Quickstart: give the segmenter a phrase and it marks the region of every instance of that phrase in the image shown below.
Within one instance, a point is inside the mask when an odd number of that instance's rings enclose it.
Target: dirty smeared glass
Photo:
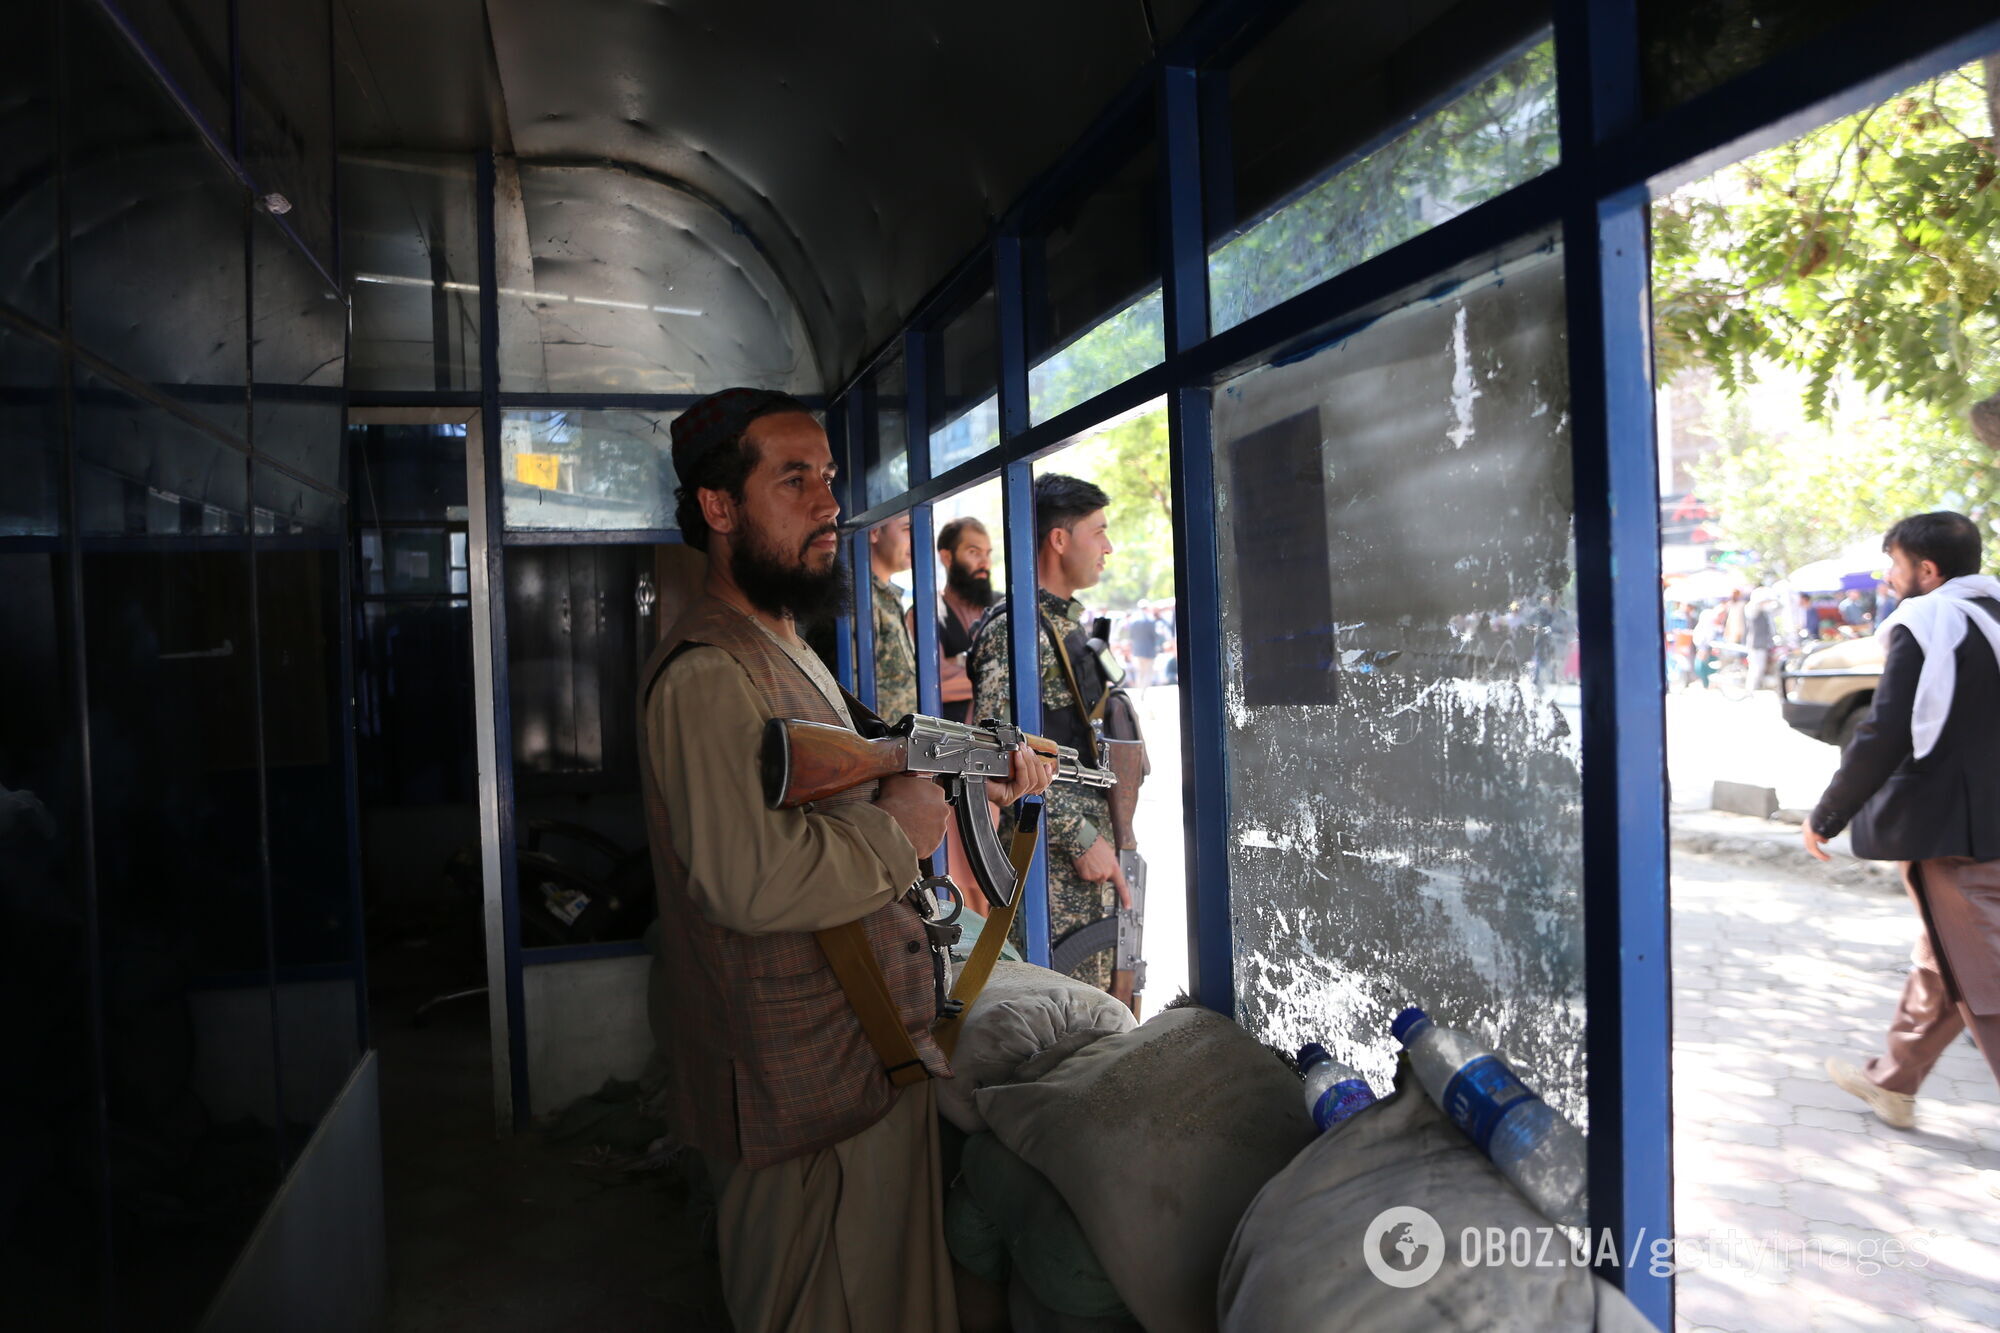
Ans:
[[[1464,94],[1366,155],[1340,162],[1318,182],[1226,240],[1209,254],[1213,328],[1225,330],[1543,173],[1559,160],[1554,44],[1546,39],[1511,59]]]
[[[868,508],[883,503],[906,491],[909,483],[908,410],[907,373],[900,349],[888,357],[868,378],[864,393],[864,465],[865,497]]]
[[[1409,1003],[1493,1043],[1560,1110],[1582,1124],[1585,1067],[1579,751],[1570,441],[1561,262],[1546,252],[1496,268],[1444,298],[1408,305],[1303,362],[1244,375],[1214,394],[1236,992],[1241,1018],[1262,1037],[1289,1048],[1316,1039],[1384,1087],[1395,1064],[1388,1022]]]
[[[504,412],[501,441],[505,527],[512,530],[531,529],[606,531],[675,528],[676,484],[670,453],[669,427],[677,413],[557,410]]]
[[[934,476],[967,459],[997,447],[1000,442],[998,407],[997,317],[993,293],[990,287],[945,325],[933,338],[930,354],[928,412],[930,419],[931,471]]]

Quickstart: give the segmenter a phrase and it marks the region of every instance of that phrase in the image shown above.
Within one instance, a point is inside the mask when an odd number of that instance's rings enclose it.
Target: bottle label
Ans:
[[[1373,1103],[1375,1098],[1371,1088],[1364,1080],[1342,1080],[1322,1092],[1314,1108],[1313,1114],[1316,1124],[1323,1131],[1344,1120]]]
[[[1460,1129],[1490,1156],[1490,1143],[1495,1129],[1506,1112],[1517,1103],[1535,1096],[1496,1055],[1486,1054],[1469,1061],[1447,1083],[1441,1100],[1444,1111]]]

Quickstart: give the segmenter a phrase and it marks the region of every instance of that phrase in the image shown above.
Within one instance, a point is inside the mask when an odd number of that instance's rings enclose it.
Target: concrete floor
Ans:
[[[434,1011],[427,1027],[412,1027],[409,1016],[430,991],[418,968],[399,982],[385,979],[379,966],[372,991],[374,1024],[381,1062],[390,1292],[389,1333],[544,1333],[562,1330],[663,1330],[727,1333],[716,1277],[679,1175],[669,1170],[632,1175],[580,1163],[586,1145],[552,1142],[539,1133],[501,1139],[494,1134],[486,1007],[480,999],[455,1001]]]
[[[1679,1325],[1683,1331],[1866,1330],[1951,1333],[2000,1327],[2000,1204],[1980,1173],[2000,1168],[2000,1088],[1969,1038],[1954,1043],[1918,1097],[1918,1128],[1893,1131],[1828,1081],[1821,1066],[1829,1055],[1860,1064],[1873,1053],[1894,1007],[1918,926],[1901,892],[1826,882],[1801,855],[1796,868],[1755,868],[1677,852],[1674,863],[1675,1102]]]

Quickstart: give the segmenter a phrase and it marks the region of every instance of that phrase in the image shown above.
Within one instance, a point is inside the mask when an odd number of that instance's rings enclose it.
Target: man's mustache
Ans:
[[[838,535],[838,523],[829,523],[811,533],[802,543],[800,550],[801,557],[809,552],[814,543],[824,536],[830,534]]]

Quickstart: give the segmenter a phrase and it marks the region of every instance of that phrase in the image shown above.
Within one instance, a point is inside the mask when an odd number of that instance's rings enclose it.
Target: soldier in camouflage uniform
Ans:
[[[1130,900],[1115,852],[1108,802],[1104,791],[1059,783],[1044,796],[1051,940],[1107,915]],[[1105,531],[1107,496],[1095,485],[1058,474],[1045,474],[1036,480],[1038,606],[1061,640],[1078,633],[1085,610],[1072,594],[1100,581],[1104,559],[1113,551]],[[1002,602],[982,620],[967,656],[967,670],[973,682],[973,718],[1011,717],[1008,638],[1009,608]],[[1068,745],[1077,739],[1065,730],[1081,730],[1074,696],[1047,633],[1038,632],[1043,733]],[[1081,963],[1074,975],[1092,985],[1108,990],[1111,980],[1110,959],[1102,951]],[[1024,945],[1023,916],[1015,924],[1015,943]],[[1086,761],[1095,759],[1091,748],[1077,746]]]
[[[917,686],[914,647],[906,625],[901,596],[888,577],[911,568],[911,518],[904,513],[886,521],[869,532],[876,688],[875,712],[892,723],[905,714],[918,712]]]

